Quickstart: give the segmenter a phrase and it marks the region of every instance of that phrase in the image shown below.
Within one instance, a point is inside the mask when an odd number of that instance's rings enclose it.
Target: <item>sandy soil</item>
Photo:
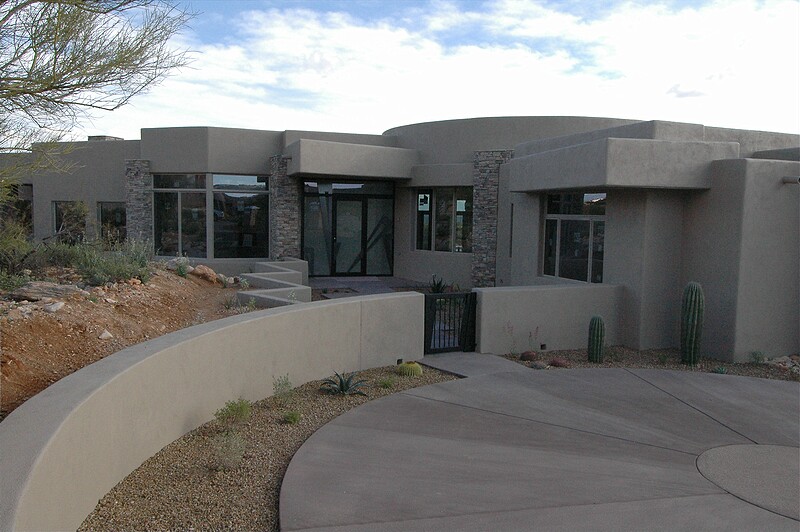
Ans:
[[[45,312],[46,301],[28,302],[0,300],[0,420],[30,397],[53,383],[79,369],[126,347],[192,325],[225,317],[243,311],[243,307],[232,305],[235,288],[224,288],[218,283],[211,283],[191,275],[184,278],[166,270],[158,270],[147,284],[118,283],[101,288],[87,287],[88,295],[78,295],[63,300],[65,304],[57,313]],[[62,281],[75,281],[69,272],[61,272],[57,278]],[[102,331],[108,331],[114,338],[100,339]]]

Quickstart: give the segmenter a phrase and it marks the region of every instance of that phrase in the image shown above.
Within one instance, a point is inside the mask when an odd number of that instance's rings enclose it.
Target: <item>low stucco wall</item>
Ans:
[[[294,385],[329,376],[335,371],[351,371],[394,364],[398,359],[415,360],[423,357],[423,295],[411,292],[361,297],[271,309],[191,327],[118,352],[59,381],[16,409],[0,425],[0,530],[60,530],[77,528],[103,495],[150,456],[185,433],[206,422],[226,401],[241,397],[254,401],[271,395],[273,378],[287,374]]]
[[[480,353],[505,354],[511,351],[539,350],[541,344],[546,344],[547,350],[586,348],[589,322],[594,315],[603,316],[606,332],[606,345],[618,344],[620,310],[624,287],[602,284],[584,284],[579,285],[561,285],[474,289],[477,294],[477,349]],[[532,344],[529,348],[529,336]]]

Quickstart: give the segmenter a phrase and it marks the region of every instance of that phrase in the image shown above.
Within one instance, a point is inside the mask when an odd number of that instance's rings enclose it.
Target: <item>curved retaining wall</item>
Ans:
[[[423,356],[424,295],[413,292],[305,304],[266,310],[195,326],[125,349],[62,379],[20,406],[0,424],[0,530],[75,530],[104,494],[149,457],[180,436],[206,422],[226,401],[241,397],[254,401],[271,395],[273,377],[287,374],[294,385],[329,376],[335,371],[351,371],[394,364],[398,359],[415,360]]]

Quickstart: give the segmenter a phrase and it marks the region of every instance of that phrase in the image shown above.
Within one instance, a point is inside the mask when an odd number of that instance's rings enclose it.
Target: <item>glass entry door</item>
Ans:
[[[347,274],[351,275],[364,273],[364,202],[361,198],[355,199],[337,199],[335,200],[334,213],[335,222],[334,231],[334,271],[336,275]]]
[[[393,259],[393,219],[394,191],[391,183],[383,182],[339,183],[327,181],[323,182],[306,182],[304,188],[303,211],[303,258],[309,262],[309,276],[346,275],[391,275]]]

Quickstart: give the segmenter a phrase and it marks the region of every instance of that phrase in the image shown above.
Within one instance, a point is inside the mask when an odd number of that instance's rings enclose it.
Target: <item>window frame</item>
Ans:
[[[178,226],[177,241],[178,255],[183,255],[183,225],[182,216],[183,194],[201,193],[205,195],[205,256],[195,258],[216,259],[215,252],[214,197],[215,193],[226,193],[255,194],[266,195],[269,210],[270,194],[268,176],[260,174],[246,174],[230,172],[210,172],[206,173],[190,172],[166,172],[162,173],[153,173],[153,209],[152,213],[153,227],[153,233],[152,237],[155,245],[156,238],[155,229],[156,229],[155,194],[160,193],[177,193]],[[226,183],[215,186],[214,181],[215,175],[227,178],[239,176],[247,178],[255,178],[257,184],[250,187],[243,185],[239,186]],[[160,187],[156,185],[157,181],[168,177],[181,178],[174,182],[180,184],[167,187]],[[270,246],[269,237],[269,211],[268,209],[266,230],[267,240],[267,254]],[[202,182],[202,186],[183,185],[182,181]],[[238,257],[224,257],[220,260],[236,260]],[[244,257],[248,258],[261,258],[259,257]]]
[[[603,241],[600,245],[604,246],[606,216],[604,207],[603,214],[573,214],[549,213],[548,208],[551,199],[557,196],[563,196],[557,201],[561,204],[569,203],[562,197],[568,194],[581,194],[585,196],[589,194],[601,194],[585,192],[546,194],[543,199],[544,222],[542,226],[542,243],[541,250],[542,261],[540,272],[542,276],[547,277],[601,285],[603,272],[601,267],[600,280],[593,280],[594,258],[597,233],[596,228],[598,223],[603,223]],[[564,221],[584,221],[589,223],[588,240],[588,253],[586,259],[587,274],[585,279],[576,279],[561,275],[561,264],[562,226]],[[553,254],[554,258],[553,273],[545,273],[548,258],[547,251],[548,241],[548,221],[554,221],[556,225],[555,235],[554,239],[555,243]],[[607,198],[607,193],[602,193],[606,202]],[[606,251],[603,249],[603,260]]]
[[[431,187],[415,188],[413,193],[414,203],[414,234],[413,251],[429,251],[445,253],[472,253],[473,247],[474,212],[474,187],[466,185],[463,186]],[[465,216],[469,212],[469,246],[467,250],[463,249],[464,234],[459,240],[459,231],[458,222],[459,216]],[[442,222],[447,222],[448,228],[447,249],[437,249],[437,226]],[[447,218],[441,218],[438,212],[438,202],[444,196],[449,202]],[[428,207],[427,211],[420,210],[419,200],[421,195],[429,195]],[[469,201],[469,209],[465,209],[462,214],[458,207],[459,201]],[[458,194],[466,189],[470,190],[470,197],[466,199]],[[423,216],[429,216],[427,232],[422,225]],[[466,225],[462,219],[462,230]]]

